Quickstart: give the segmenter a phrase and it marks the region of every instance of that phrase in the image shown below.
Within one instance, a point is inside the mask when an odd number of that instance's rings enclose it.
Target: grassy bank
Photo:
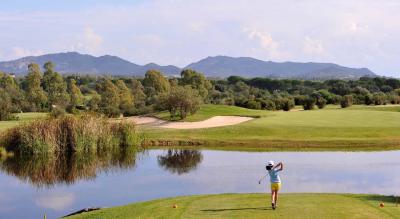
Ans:
[[[395,201],[394,197],[389,197],[374,195],[327,194],[281,194],[277,210],[272,210],[270,206],[269,196],[265,194],[222,194],[220,195],[208,195],[181,197],[157,200],[118,207],[110,208],[78,215],[71,217],[75,219],[82,218],[145,218],[383,218],[397,218],[400,214],[400,207],[395,207]],[[384,208],[379,207],[381,200],[386,204]],[[173,204],[177,204],[178,208],[172,208]]]
[[[22,123],[32,121],[36,119],[46,118],[48,115],[48,113],[20,113],[16,115],[19,119],[18,120],[10,121],[0,121],[0,132],[4,131],[8,129],[16,126]]]
[[[204,129],[182,130],[151,128],[147,128],[147,140],[152,144],[167,144],[171,145],[182,144],[201,144],[207,146],[249,147],[253,149],[285,149],[290,148],[295,150],[308,149],[368,150],[373,149],[400,149],[400,113],[396,111],[398,107],[377,107],[357,106],[347,109],[341,109],[335,106],[330,106],[323,110],[301,111],[286,112],[278,111],[273,112],[242,109],[237,107],[205,105],[196,115],[188,117],[187,121],[197,120],[201,118],[208,118],[217,115],[221,115],[221,111],[228,111],[230,115],[252,116],[256,115],[261,117],[238,125],[215,128]]]

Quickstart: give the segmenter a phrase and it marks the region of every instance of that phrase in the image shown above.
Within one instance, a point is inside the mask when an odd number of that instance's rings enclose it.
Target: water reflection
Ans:
[[[160,155],[157,157],[158,163],[160,166],[172,173],[180,175],[186,173],[187,173],[197,168],[198,164],[201,163],[201,162],[203,158],[201,152],[197,150],[188,150],[182,149],[184,150],[176,149],[169,149],[166,154]]]
[[[89,153],[78,153],[66,154],[55,156],[16,156],[8,158],[0,163],[0,169],[8,174],[16,177],[23,181],[27,182],[38,187],[49,187],[58,184],[72,184],[79,180],[87,180],[94,179],[97,175],[99,171],[106,171],[122,169],[127,169],[135,167],[138,150],[132,147],[117,149],[110,151],[97,151]]]

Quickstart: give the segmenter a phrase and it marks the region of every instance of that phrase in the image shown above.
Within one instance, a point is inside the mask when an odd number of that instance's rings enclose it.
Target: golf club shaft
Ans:
[[[263,176],[259,181],[260,183],[267,175],[267,174]]]

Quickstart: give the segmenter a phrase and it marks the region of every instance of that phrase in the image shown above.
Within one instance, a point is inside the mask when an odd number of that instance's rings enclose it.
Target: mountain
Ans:
[[[166,66],[162,66],[152,63],[143,66],[135,64],[115,56],[108,55],[97,57],[89,55],[77,53],[78,52],[69,52],[65,53],[50,54],[39,56],[30,56],[11,61],[0,62],[0,71],[2,71],[19,74],[26,74],[28,65],[33,62],[43,66],[44,63],[51,61],[56,65],[55,70],[61,73],[70,73],[93,74],[105,74],[120,75],[143,76],[147,70],[152,69],[158,70],[166,74],[171,75],[180,74],[181,69],[175,66],[170,65]]]
[[[289,62],[277,63],[279,62],[264,61],[247,57],[241,57],[237,58],[225,56],[216,56],[214,57],[208,57],[197,62],[191,64],[186,67],[197,71],[202,72],[208,76],[217,77],[227,77],[233,75],[245,77],[262,77],[285,78],[308,79],[356,79],[363,76],[376,76],[376,74],[366,68],[350,68],[331,63],[315,63],[311,62],[307,63]]]
[[[366,68],[351,68],[329,63],[312,63],[285,62],[281,63],[268,61],[264,61],[247,57],[241,57],[237,58],[225,56],[216,56],[214,57],[207,57],[184,68],[190,68],[203,73],[209,77],[220,77],[222,78],[234,75],[248,78],[253,77],[289,78],[304,79],[356,79],[362,76],[376,76],[376,74]],[[63,73],[100,74],[138,76],[143,76],[147,70],[153,69],[158,70],[167,75],[179,75],[181,69],[173,65],[161,66],[154,63],[150,63],[145,65],[138,65],[115,56],[106,55],[98,57],[82,54],[75,52],[50,54],[39,56],[30,56],[11,61],[0,62],[0,71],[19,74],[25,74],[27,71],[27,66],[33,62],[43,66],[44,62],[52,61],[56,66],[56,71]]]

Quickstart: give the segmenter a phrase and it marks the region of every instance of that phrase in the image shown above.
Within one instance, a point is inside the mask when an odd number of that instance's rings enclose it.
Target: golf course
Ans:
[[[184,119],[189,122],[199,121],[217,116],[245,116],[254,118],[252,120],[231,126],[203,129],[181,130],[167,129],[155,127],[145,128],[147,139],[157,145],[157,142],[170,142],[174,145],[200,145],[204,147],[232,148],[244,150],[269,150],[273,149],[286,150],[381,150],[394,149],[400,147],[400,107],[396,106],[375,107],[371,106],[358,106],[342,109],[337,106],[329,106],[325,109],[303,111],[297,108],[289,112],[279,111],[273,111],[251,110],[233,106],[203,105],[197,113]],[[156,115],[160,118],[167,119],[164,113]]]
[[[219,195],[209,195],[191,196],[163,199],[127,205],[119,207],[109,208],[73,216],[67,218],[76,219],[90,219],[101,218],[105,219],[118,218],[361,218],[397,218],[400,214],[400,207],[396,207],[395,201],[394,197],[386,197],[375,195],[326,194],[284,194],[280,196],[279,205],[275,211],[270,208],[266,194],[223,194]],[[379,206],[382,200],[386,206],[382,208]],[[281,205],[282,209],[278,208]]]

